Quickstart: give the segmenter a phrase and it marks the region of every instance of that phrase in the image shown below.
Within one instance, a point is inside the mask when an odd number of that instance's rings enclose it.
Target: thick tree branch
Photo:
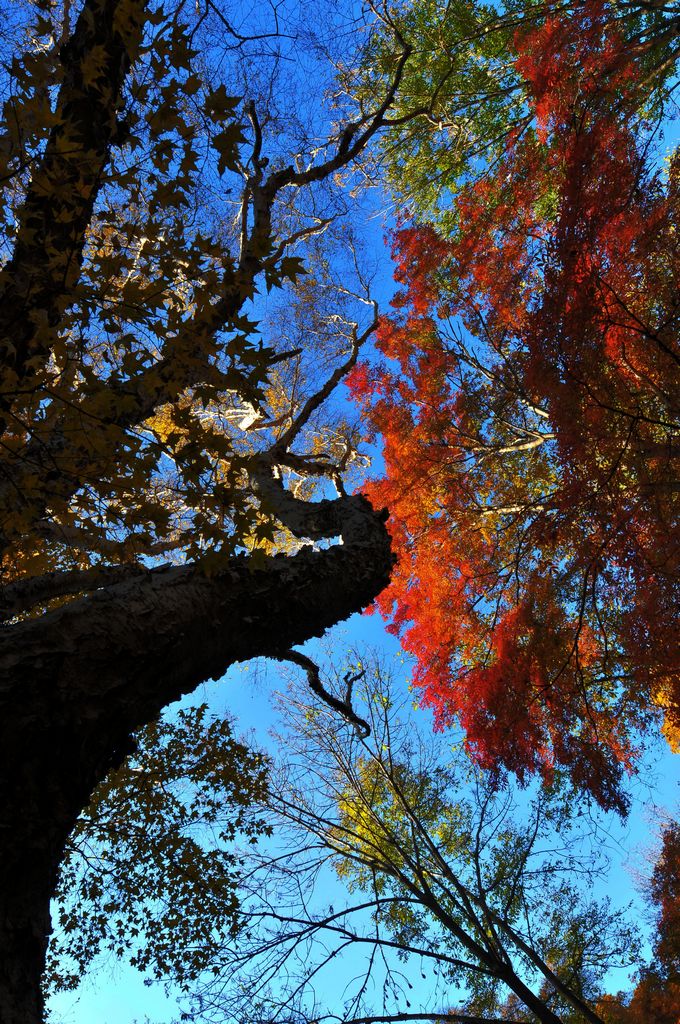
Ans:
[[[56,871],[68,835],[96,783],[131,750],[131,734],[156,716],[163,707],[209,678],[219,678],[231,663],[260,656],[277,658],[369,604],[388,583],[393,561],[384,520],[361,495],[324,503],[321,511],[288,495],[285,512],[300,524],[308,521],[316,537],[338,538],[343,542],[318,551],[305,547],[296,555],[255,559],[245,555],[229,559],[222,570],[209,577],[195,566],[156,569],[95,591],[39,617],[0,628],[0,832],[13,838],[0,846],[0,876],[14,883],[0,895],[0,944],[13,955],[0,965],[0,1004],[6,992],[19,992],[27,969],[36,988],[29,993],[33,1021],[39,1020],[37,974],[41,967],[49,924],[49,898],[56,881]],[[22,1010],[4,1017],[12,1024],[25,1024],[27,1002]]]
[[[76,594],[82,594],[135,577],[141,577],[148,571],[136,565],[115,565],[113,566],[95,566],[88,569],[58,571],[39,576],[19,580],[4,587],[0,593],[0,620],[4,621],[60,597]]]
[[[217,575],[209,577],[193,566],[165,567],[146,572],[66,605],[37,619],[9,626],[0,632],[1,701],[8,698],[25,706],[30,699],[34,710],[59,684],[64,702],[92,699],[116,704],[131,686],[130,698],[145,717],[208,677],[221,675],[231,662],[257,656],[285,657],[291,646],[323,632],[329,626],[366,606],[388,582],[393,560],[384,521],[359,494],[317,503],[300,501],[281,489],[286,498],[281,517],[317,539],[339,537],[342,542],[322,551],[304,549],[294,556],[265,558],[256,568],[248,556],[233,557]],[[139,654],[146,649],[145,636],[154,636],[153,656],[148,662]],[[72,680],[79,679],[78,693],[68,693]],[[142,724],[131,720],[129,729]]]

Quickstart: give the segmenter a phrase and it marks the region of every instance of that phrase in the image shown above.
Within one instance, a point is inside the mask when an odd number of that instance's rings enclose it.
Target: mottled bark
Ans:
[[[388,582],[393,559],[383,516],[374,512],[364,498],[353,496],[311,505],[283,498],[281,519],[295,515],[299,531],[307,527],[307,535],[342,538],[322,551],[307,547],[292,557],[278,556],[255,561],[246,555],[234,558],[211,578],[193,566],[158,569],[96,591],[42,616],[0,630],[0,785],[3,797],[0,827],[0,1020],[4,1024],[32,1024],[41,1020],[41,1003],[37,988],[49,931],[48,905],[67,836],[94,787],[129,751],[131,733],[156,716],[162,708],[206,679],[220,677],[231,663],[258,656],[277,656],[366,606]]]

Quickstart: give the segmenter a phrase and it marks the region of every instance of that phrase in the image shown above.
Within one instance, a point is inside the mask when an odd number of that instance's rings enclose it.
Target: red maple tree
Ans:
[[[635,57],[599,0],[590,0],[568,15],[556,14],[516,40],[516,64],[535,114],[532,130],[509,137],[504,162],[465,187],[458,196],[456,237],[442,238],[429,226],[407,225],[395,234],[396,277],[403,287],[391,317],[382,319],[377,342],[384,359],[355,368],[349,384],[384,443],[384,477],[369,486],[371,501],[389,506],[399,564],[391,586],[377,604],[416,661],[415,679],[440,728],[457,719],[465,728],[470,749],[483,765],[551,776],[563,768],[579,788],[589,789],[603,806],[625,810],[621,773],[634,767],[638,737],[663,708],[671,741],[680,726],[680,688],[676,637],[680,574],[679,486],[680,439],[680,290],[680,161],[671,162],[666,179],[648,166],[649,127],[643,117],[645,84],[637,79]]]

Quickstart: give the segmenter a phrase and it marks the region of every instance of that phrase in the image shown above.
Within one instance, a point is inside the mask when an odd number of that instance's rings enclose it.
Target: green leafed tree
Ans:
[[[592,888],[607,869],[606,845],[592,823],[558,787],[526,793],[482,775],[447,738],[430,736],[413,721],[414,710],[403,705],[386,667],[372,661],[324,684],[339,699],[350,685],[371,733],[339,723],[325,701],[313,702],[299,689],[284,697],[285,755],[272,769],[265,813],[277,841],[273,849],[264,844],[247,856],[241,894],[239,935],[223,944],[190,996],[188,1018],[215,1021],[343,1022],[347,1024],[417,1020],[448,1021],[463,1024],[571,1024],[603,1024],[600,1008],[609,969],[639,962],[637,932],[623,912],[593,897]]]

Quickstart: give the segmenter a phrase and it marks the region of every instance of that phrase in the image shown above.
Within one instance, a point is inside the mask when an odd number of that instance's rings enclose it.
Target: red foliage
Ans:
[[[659,909],[655,952],[666,973],[675,975],[680,984],[680,825],[673,823],[664,830],[661,854],[655,866],[652,877],[651,894]],[[680,1016],[680,998],[677,1005]]]
[[[650,895],[658,907],[657,930],[654,948],[655,960],[652,966],[643,972],[631,999],[626,999],[623,995],[603,997],[596,1009],[606,1024],[680,1024],[680,826],[674,823],[668,826],[664,832],[661,853],[653,871]]]
[[[590,1],[517,40],[517,63],[535,108],[537,130],[510,139],[502,167],[464,189],[457,201],[458,237],[444,241],[429,227],[407,227],[395,235],[396,277],[404,287],[394,316],[381,322],[377,345],[385,361],[356,368],[350,382],[374,429],[384,436],[385,477],[369,486],[373,502],[390,507],[399,567],[378,604],[417,661],[415,680],[440,727],[461,720],[471,749],[483,764],[549,776],[561,765],[604,806],[624,809],[619,776],[634,764],[634,739],[663,691],[667,713],[680,721],[680,694],[676,634],[680,562],[679,495],[680,348],[678,344],[680,256],[680,166],[673,164],[667,189],[645,167],[642,144],[629,125],[641,102],[633,58],[606,20],[604,4]]]

